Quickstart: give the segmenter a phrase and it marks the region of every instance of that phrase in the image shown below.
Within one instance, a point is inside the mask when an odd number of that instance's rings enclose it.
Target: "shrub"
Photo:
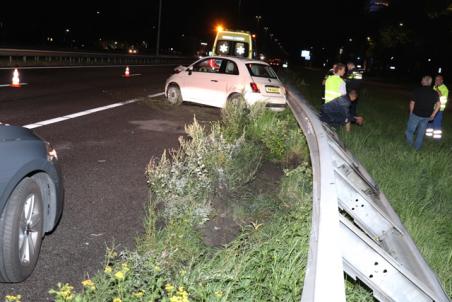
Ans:
[[[229,140],[233,140],[238,138],[242,136],[248,123],[248,116],[249,110],[246,102],[242,97],[226,103],[225,107],[222,111],[222,122],[224,126],[223,132],[225,137]]]
[[[151,193],[152,209],[160,208],[164,217],[169,220],[184,216],[187,212],[191,212],[197,223],[202,223],[208,219],[208,215],[211,211],[210,200],[212,196],[225,190],[232,191],[252,180],[261,163],[262,151],[256,144],[246,141],[244,135],[232,141],[227,141],[222,132],[223,130],[219,123],[213,124],[209,134],[196,120],[185,129],[190,139],[180,138],[180,150],[169,152],[170,158],[165,152],[159,162],[153,159],[149,163],[146,174]]]
[[[280,162],[287,167],[295,167],[300,163],[309,158],[308,148],[305,139],[297,125],[295,120],[292,116],[288,114],[288,110],[281,112],[274,112],[267,110],[261,105],[252,107],[249,116],[249,124],[247,130],[247,134],[250,139],[257,141],[264,145],[267,151],[267,159]]]

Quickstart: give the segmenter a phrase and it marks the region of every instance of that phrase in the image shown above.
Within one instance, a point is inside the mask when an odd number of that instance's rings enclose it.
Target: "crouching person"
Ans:
[[[359,116],[353,116],[351,113],[351,108],[352,102],[356,101],[358,96],[354,89],[347,94],[339,97],[327,103],[323,104],[320,110],[320,120],[326,123],[331,126],[335,127],[339,127],[345,124],[346,131],[350,131],[351,127],[350,124],[353,122],[358,125],[362,125],[364,121],[363,117]]]

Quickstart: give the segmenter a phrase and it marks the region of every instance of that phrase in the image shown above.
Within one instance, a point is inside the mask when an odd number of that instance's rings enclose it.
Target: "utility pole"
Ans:
[[[240,29],[241,27],[241,8],[242,0],[238,0],[238,15],[237,15],[238,17],[237,24],[239,27]]]
[[[159,0],[159,6],[158,23],[157,33],[156,48],[156,56],[159,56],[160,40],[161,21],[162,1],[162,0]]]

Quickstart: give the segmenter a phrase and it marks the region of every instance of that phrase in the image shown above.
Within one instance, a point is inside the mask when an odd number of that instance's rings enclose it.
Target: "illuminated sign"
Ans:
[[[223,35],[221,39],[226,40],[242,41],[245,41],[245,38],[244,37],[234,36]]]
[[[227,44],[221,44],[219,50],[221,51],[219,52],[226,53],[227,53],[229,48]]]
[[[301,53],[301,58],[302,56],[305,60],[309,61],[311,58],[311,54],[309,50],[302,50]]]
[[[244,55],[245,51],[245,49],[243,45],[241,45],[237,47],[236,52],[238,55]]]

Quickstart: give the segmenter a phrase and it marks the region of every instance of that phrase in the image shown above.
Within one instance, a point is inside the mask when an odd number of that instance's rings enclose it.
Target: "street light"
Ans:
[[[160,40],[160,36],[161,18],[162,4],[162,0],[160,0],[159,3],[158,21],[157,35],[156,42],[156,56],[159,56]]]

